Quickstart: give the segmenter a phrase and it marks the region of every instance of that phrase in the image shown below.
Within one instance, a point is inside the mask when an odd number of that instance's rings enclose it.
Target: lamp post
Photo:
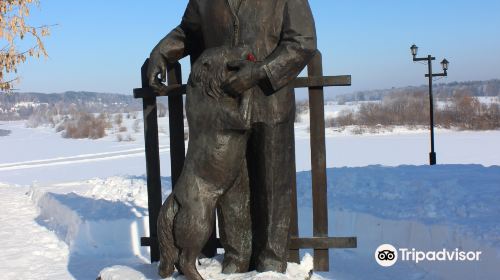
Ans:
[[[424,75],[429,79],[429,89],[430,111],[430,123],[431,145],[431,151],[429,157],[430,165],[436,165],[436,156],[434,142],[434,112],[433,91],[433,77],[446,77],[448,69],[449,63],[445,58],[441,63],[442,68],[444,73],[438,73],[436,74],[432,73],[432,61],[436,59],[430,55],[424,57],[418,58],[417,56],[418,52],[418,48],[415,44],[410,47],[414,62],[421,61],[427,61],[428,67],[428,74]]]

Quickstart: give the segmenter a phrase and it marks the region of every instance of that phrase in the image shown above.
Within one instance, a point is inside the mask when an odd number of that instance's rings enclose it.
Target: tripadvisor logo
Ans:
[[[383,266],[384,267],[388,267],[392,266],[397,262],[398,258],[398,253],[395,247],[389,244],[383,244],[376,249],[375,254],[375,259],[379,265]]]
[[[387,244],[382,244],[375,251],[375,260],[380,266],[387,267],[393,266],[398,260],[398,255],[400,261],[405,261],[417,263],[424,261],[450,261],[448,262],[476,261],[480,260],[481,251],[462,251],[458,249],[450,250],[444,249],[437,251],[420,251],[415,249],[401,248],[398,251],[393,245]]]

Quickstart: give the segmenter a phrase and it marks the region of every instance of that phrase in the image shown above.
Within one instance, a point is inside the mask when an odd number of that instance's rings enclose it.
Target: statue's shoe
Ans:
[[[230,262],[228,263],[223,265],[222,273],[225,274],[230,274],[243,273],[247,272],[248,269],[246,269],[242,268],[242,265],[238,265],[238,264],[234,262]]]
[[[286,273],[287,263],[269,258],[262,261],[261,261],[256,264],[256,270],[259,272],[269,272],[269,271],[281,273]]]
[[[248,261],[244,262],[239,261],[233,258],[229,257],[226,256],[222,264],[222,273],[224,274],[228,274],[245,273],[249,271],[249,265]]]

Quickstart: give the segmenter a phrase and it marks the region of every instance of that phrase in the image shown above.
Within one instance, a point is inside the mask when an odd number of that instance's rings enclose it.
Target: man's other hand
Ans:
[[[163,56],[157,52],[153,51],[150,56],[148,68],[147,73],[147,77],[149,81],[149,85],[155,92],[160,93],[166,91],[167,87],[163,84],[166,80],[167,62]]]
[[[227,66],[230,71],[234,71],[221,86],[224,91],[225,92],[233,96],[238,96],[247,90],[255,86],[261,80],[266,77],[266,73],[261,64],[262,63],[258,63],[246,60],[229,61]]]

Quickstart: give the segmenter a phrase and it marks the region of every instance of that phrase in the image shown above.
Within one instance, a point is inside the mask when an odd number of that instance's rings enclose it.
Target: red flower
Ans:
[[[247,56],[247,60],[252,62],[256,62],[257,61],[255,57],[252,53],[249,53]]]

